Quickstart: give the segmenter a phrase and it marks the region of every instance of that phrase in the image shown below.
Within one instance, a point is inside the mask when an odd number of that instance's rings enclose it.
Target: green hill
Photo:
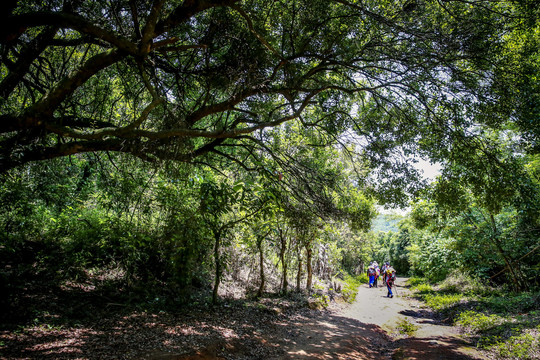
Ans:
[[[398,225],[400,221],[404,219],[404,216],[396,214],[379,214],[373,221],[371,230],[374,232],[390,232],[388,231],[396,232],[399,230]]]

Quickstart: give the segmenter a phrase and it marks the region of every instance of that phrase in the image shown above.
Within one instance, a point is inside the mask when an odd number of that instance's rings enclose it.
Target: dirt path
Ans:
[[[297,341],[284,358],[295,359],[404,359],[412,360],[417,359],[427,360],[436,359],[458,359],[463,360],[482,359],[481,355],[459,338],[455,328],[442,324],[434,320],[429,311],[422,309],[420,303],[408,297],[409,292],[404,285],[406,278],[397,278],[397,294],[392,298],[386,298],[386,287],[370,288],[366,285],[361,286],[355,303],[331,314],[327,314],[325,319],[299,324],[307,335]],[[397,326],[402,319],[418,326],[414,337],[400,336]]]
[[[445,325],[432,320],[430,312],[422,308],[421,303],[415,300],[410,297],[410,292],[404,285],[408,278],[398,278],[396,282],[397,289],[393,289],[394,298],[386,298],[387,292],[386,286],[380,286],[376,288],[370,288],[366,285],[360,288],[357,297],[356,302],[342,312],[344,316],[366,323],[378,325],[391,334],[395,335],[397,324],[401,321],[406,320],[420,327],[416,332],[416,336],[421,338],[428,337],[453,336],[458,335],[454,328]]]

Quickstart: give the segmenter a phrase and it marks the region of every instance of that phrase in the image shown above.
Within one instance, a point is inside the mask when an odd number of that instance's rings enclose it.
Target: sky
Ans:
[[[441,168],[439,164],[432,164],[428,161],[420,159],[418,159],[418,162],[414,164],[414,167],[422,172],[424,178],[430,182],[434,181],[440,173]],[[410,208],[400,209],[386,209],[381,206],[376,209],[382,214],[393,214],[406,215],[410,210]]]
[[[416,169],[422,170],[425,179],[426,178],[430,182],[434,180],[440,173],[441,168],[439,164],[430,164],[430,162],[425,160],[420,160],[414,165]]]

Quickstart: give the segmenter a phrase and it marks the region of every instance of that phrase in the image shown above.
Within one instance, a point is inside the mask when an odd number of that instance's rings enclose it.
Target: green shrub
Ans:
[[[489,350],[493,351],[498,359],[508,359],[525,360],[540,359],[540,339],[539,333],[540,329],[538,326],[537,329],[515,336],[513,336],[504,341],[499,341]]]
[[[402,319],[398,322],[397,327],[396,327],[400,334],[405,334],[409,336],[413,336],[418,329],[420,327],[410,322],[406,319]]]
[[[505,320],[497,315],[488,315],[481,313],[469,310],[463,312],[458,315],[456,323],[460,326],[466,328],[469,333],[485,332],[497,325],[501,324]]]
[[[432,286],[428,284],[420,284],[416,286],[411,289],[416,293],[421,294],[429,294],[434,292],[434,290]]]
[[[416,277],[412,277],[408,279],[407,284],[411,286],[411,287],[415,287],[419,285],[428,283],[428,281],[426,278]]]
[[[311,295],[313,300],[309,302],[309,306],[315,309],[325,309],[329,306],[330,300],[329,296],[325,294],[319,293],[315,293]]]
[[[474,311],[464,311],[457,316],[457,324],[465,328],[467,334],[474,335],[477,339],[477,346],[491,352],[496,359],[518,359],[523,360],[538,359],[540,354],[540,345],[538,340],[540,332],[540,312],[535,311],[517,316],[503,316],[496,314],[487,314]],[[512,302],[513,299],[520,298],[520,296],[515,296],[506,300],[505,305]],[[502,302],[499,297],[497,300]]]
[[[359,288],[363,284],[367,282],[367,274],[362,274],[357,276],[345,275],[344,281],[344,285],[342,291],[342,293],[344,300],[350,303],[354,302]]]
[[[460,259],[458,254],[454,249],[454,244],[455,240],[451,237],[446,237],[442,235],[429,234],[428,232],[423,232],[418,234],[415,242],[407,247],[412,270],[412,273],[424,276],[432,281],[440,281],[447,277],[452,270],[460,266]]]
[[[314,281],[313,286],[312,284],[314,290],[324,290],[325,288],[324,284],[320,283],[316,281]]]
[[[361,284],[368,283],[369,280],[367,274],[363,273],[354,277],[354,281],[360,286]]]
[[[455,305],[458,304],[464,300],[463,295],[459,294],[429,294],[425,296],[426,304],[432,309],[436,311],[442,311],[446,310]]]
[[[412,290],[422,298],[430,308],[456,320],[456,324],[464,328],[466,334],[472,336],[476,339],[478,347],[490,352],[494,359],[517,359],[521,360],[540,359],[540,346],[539,342],[540,328],[540,292],[529,292],[517,294],[507,293],[503,294],[501,289],[490,288],[475,279],[463,274],[454,273],[435,287],[416,279],[412,281],[414,285]],[[406,331],[407,324],[401,324],[402,331]]]
[[[499,313],[509,312],[514,314],[528,312],[540,309],[540,292],[533,293],[525,292],[515,295],[497,296],[493,296],[483,299],[481,303],[481,306],[489,309],[494,312]]]
[[[472,277],[466,274],[459,272],[455,271],[439,284],[439,290],[443,292],[450,293],[460,293],[472,295],[486,295],[491,293],[495,290],[487,286],[482,279]]]

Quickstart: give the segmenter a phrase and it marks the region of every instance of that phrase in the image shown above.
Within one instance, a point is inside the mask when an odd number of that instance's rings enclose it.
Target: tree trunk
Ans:
[[[297,291],[300,291],[301,290],[301,286],[302,266],[302,256],[300,248],[300,246],[297,241],[297,250],[298,264],[298,268],[296,280],[296,287]]]
[[[526,282],[525,286],[521,280],[521,274],[516,272],[516,271],[512,265],[512,261],[508,257],[504,251],[498,235],[498,231],[495,220],[494,215],[490,213],[490,217],[493,234],[493,241],[497,249],[504,261],[511,274],[514,285],[514,291],[518,291],[526,288]]]
[[[310,244],[311,243],[307,243],[305,249],[306,247],[306,264],[307,276],[306,289],[310,292],[311,292],[312,284],[312,262],[312,250]]]
[[[257,247],[259,251],[259,255],[260,275],[260,285],[257,293],[257,297],[262,297],[264,291],[265,283],[264,262],[263,245],[263,241],[264,237],[259,237],[259,239],[257,239]]]
[[[282,265],[283,270],[282,275],[282,293],[286,293],[288,289],[287,270],[287,263],[285,260],[285,256],[287,245],[287,240],[283,233],[282,229],[279,230],[280,234],[280,258]]]
[[[212,302],[214,305],[217,304],[218,298],[218,289],[220,284],[221,278],[221,261],[219,251],[220,253],[221,232],[217,231],[215,234],[214,255],[215,267],[215,281],[212,296]]]

